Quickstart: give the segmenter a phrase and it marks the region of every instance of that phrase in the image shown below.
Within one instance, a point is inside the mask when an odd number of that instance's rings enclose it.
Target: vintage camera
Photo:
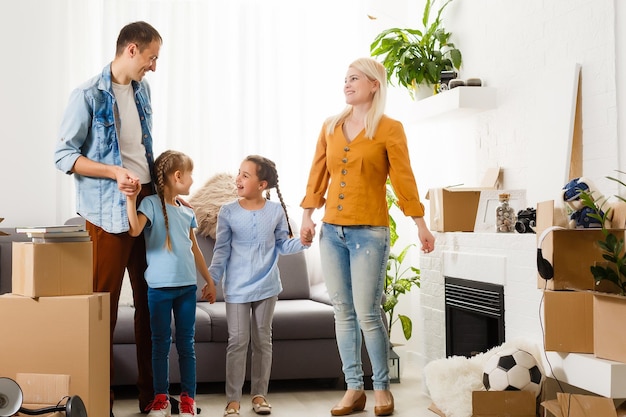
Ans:
[[[520,210],[517,214],[517,220],[515,224],[515,230],[519,233],[536,233],[533,229],[536,225],[536,209],[532,208],[525,208],[527,209]]]

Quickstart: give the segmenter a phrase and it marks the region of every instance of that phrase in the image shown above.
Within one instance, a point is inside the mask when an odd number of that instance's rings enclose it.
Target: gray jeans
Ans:
[[[251,396],[261,395],[266,397],[268,388],[272,362],[272,321],[276,302],[278,297],[272,297],[267,299],[249,303],[226,303],[227,324],[229,332],[226,360],[226,392],[227,402],[235,401],[240,402],[242,395],[242,389],[245,379],[248,347],[251,339]]]

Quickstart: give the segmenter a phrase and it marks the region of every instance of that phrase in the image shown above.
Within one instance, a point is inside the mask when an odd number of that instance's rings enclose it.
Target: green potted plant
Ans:
[[[388,324],[388,335],[391,336],[391,331],[394,324],[399,321],[401,324],[404,336],[407,341],[412,337],[412,322],[411,318],[405,315],[395,313],[395,309],[399,301],[400,296],[409,292],[414,287],[420,287],[420,270],[411,265],[406,268],[403,264],[405,258],[409,251],[415,244],[409,244],[402,249],[399,254],[394,253],[393,249],[398,237],[396,223],[392,215],[389,215],[390,227],[390,244],[391,250],[388,258],[385,287],[384,293],[385,297],[383,305],[383,310],[387,316]],[[391,188],[388,179],[387,184],[387,198],[388,210],[393,206],[397,206],[397,198]]]
[[[397,85],[406,88],[413,100],[417,90],[425,88],[433,92],[440,82],[442,71],[451,71],[460,69],[462,62],[462,54],[450,40],[451,33],[446,31],[441,20],[442,12],[452,0],[445,0],[443,4],[438,10],[434,21],[430,22],[431,10],[437,0],[426,0],[422,20],[423,29],[401,28],[393,28],[387,29],[378,34],[370,46],[370,53],[372,57],[381,57],[387,72],[387,81],[394,86],[393,80],[397,80]]]
[[[607,220],[610,216],[611,208],[603,210],[608,200],[604,199],[596,198],[593,193],[586,190],[580,190],[580,197],[583,205],[591,210],[589,216],[599,221],[601,225],[604,239],[597,242],[602,251],[602,255],[606,262],[602,264],[597,264],[590,267],[591,272],[597,285],[604,281],[608,281],[615,285],[621,295],[626,295],[626,253],[624,250],[624,237],[619,238],[614,234],[610,233],[606,226]],[[614,177],[606,177],[606,178],[617,182],[622,186],[626,186],[624,182]],[[614,196],[625,203],[626,201],[622,196]],[[623,174],[625,172],[617,171]]]

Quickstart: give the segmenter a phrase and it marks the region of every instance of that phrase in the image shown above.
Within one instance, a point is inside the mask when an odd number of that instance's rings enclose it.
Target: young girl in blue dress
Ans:
[[[258,414],[271,414],[271,406],[266,400],[272,361],[272,347],[271,334],[273,313],[278,296],[282,289],[277,263],[279,255],[297,253],[309,247],[293,236],[286,209],[278,184],[278,177],[275,163],[259,155],[250,155],[242,162],[236,180],[238,199],[221,207],[218,215],[214,253],[209,271],[216,283],[222,282],[227,315],[228,337],[226,364],[226,388],[227,404],[224,416],[238,416],[245,377],[248,347],[250,340],[252,349],[251,380],[252,408]],[[280,203],[268,200],[271,187],[276,189]]]

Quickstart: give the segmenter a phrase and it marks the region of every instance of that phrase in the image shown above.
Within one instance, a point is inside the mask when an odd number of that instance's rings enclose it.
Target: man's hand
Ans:
[[[133,173],[125,168],[119,167],[116,171],[116,180],[118,185],[118,189],[125,195],[132,195],[138,193],[141,188],[141,185],[138,177]]]

